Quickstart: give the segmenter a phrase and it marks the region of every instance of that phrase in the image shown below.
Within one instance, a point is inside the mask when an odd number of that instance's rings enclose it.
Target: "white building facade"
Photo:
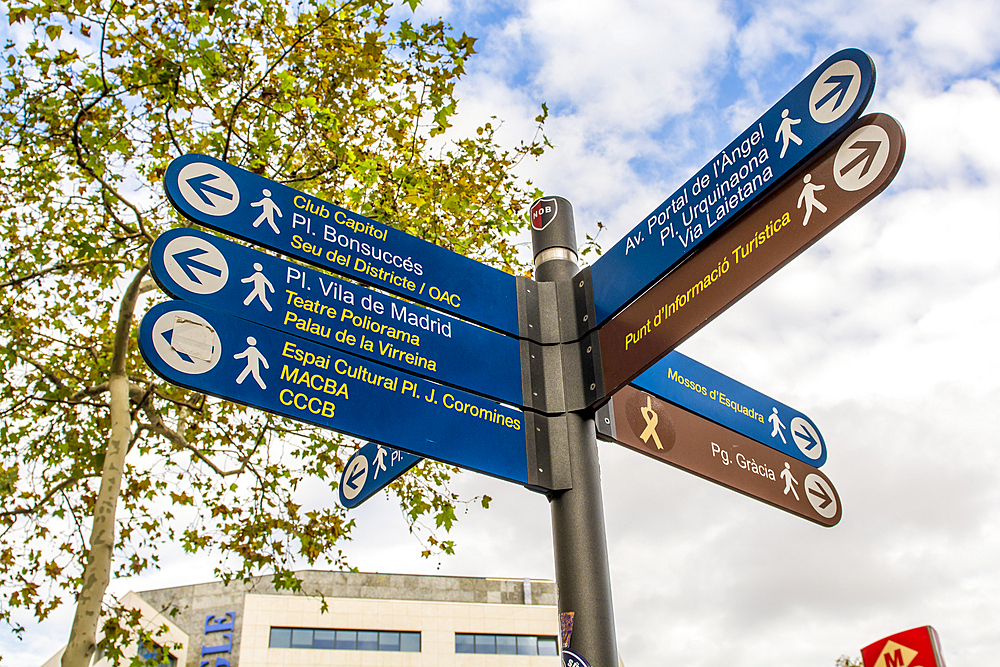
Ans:
[[[169,618],[171,641],[184,647],[173,652],[171,667],[286,667],[315,666],[470,667],[559,665],[558,650],[559,628],[555,585],[552,581],[315,571],[296,573],[303,582],[301,592],[276,591],[269,576],[225,585],[219,581],[129,594],[140,601],[144,617],[152,615],[160,622]],[[59,653],[44,666],[58,664]],[[95,661],[94,667],[103,667],[102,661]]]

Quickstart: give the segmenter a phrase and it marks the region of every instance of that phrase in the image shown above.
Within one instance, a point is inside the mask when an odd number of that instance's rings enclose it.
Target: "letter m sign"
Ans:
[[[936,631],[928,625],[896,634],[882,639],[866,647],[861,650],[864,667],[945,667],[941,654],[940,643]]]

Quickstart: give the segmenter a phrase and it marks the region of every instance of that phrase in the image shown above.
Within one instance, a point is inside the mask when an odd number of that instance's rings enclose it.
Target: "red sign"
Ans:
[[[889,636],[861,649],[862,660],[865,667],[945,667],[940,648],[940,641],[936,632],[931,626],[923,626]]]

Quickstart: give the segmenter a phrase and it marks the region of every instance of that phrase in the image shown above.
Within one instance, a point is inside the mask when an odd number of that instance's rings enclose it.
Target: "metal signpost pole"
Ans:
[[[572,472],[572,489],[549,494],[560,618],[564,625],[573,624],[568,643],[565,628],[563,634],[563,645],[595,667],[617,667],[618,660],[594,415],[592,411],[566,413],[568,449]],[[535,265],[535,280],[539,282],[569,281],[578,272],[576,236],[571,204],[563,198],[548,197],[538,200],[532,207],[532,243]],[[571,370],[562,380],[567,384],[584,382],[576,371]]]

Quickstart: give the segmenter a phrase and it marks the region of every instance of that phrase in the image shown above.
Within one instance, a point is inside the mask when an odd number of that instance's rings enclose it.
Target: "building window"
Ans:
[[[271,627],[270,632],[269,648],[295,648],[402,652],[421,652],[421,636],[419,632],[380,631],[329,629],[287,628]]]
[[[544,636],[499,635],[485,634],[473,634],[455,633],[455,652],[460,653],[557,656],[558,652],[556,637]]]

